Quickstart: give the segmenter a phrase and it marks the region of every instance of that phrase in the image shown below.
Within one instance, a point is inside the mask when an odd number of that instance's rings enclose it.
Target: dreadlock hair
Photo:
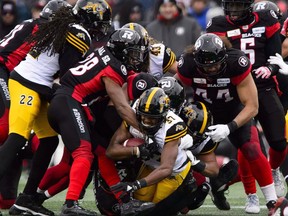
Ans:
[[[39,29],[33,34],[26,39],[28,43],[33,43],[33,49],[32,47],[33,52],[37,53],[41,53],[47,51],[51,52],[48,54],[51,56],[56,53],[61,53],[64,47],[65,42],[69,24],[74,23],[79,23],[79,22],[72,12],[72,8],[63,6],[59,10],[55,12],[55,15],[51,21],[42,23],[39,24]]]

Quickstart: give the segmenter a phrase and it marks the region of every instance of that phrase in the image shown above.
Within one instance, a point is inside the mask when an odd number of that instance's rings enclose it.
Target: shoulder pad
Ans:
[[[163,67],[163,71],[166,72],[167,72],[172,65],[176,60],[176,56],[174,52],[168,47],[165,46],[164,54]]]
[[[206,26],[206,29],[207,33],[216,32],[221,32],[225,31],[227,23],[227,20],[225,16],[221,15],[220,16],[212,17],[214,18],[210,19]]]
[[[166,120],[166,124],[168,124],[168,129],[166,133],[165,142],[166,143],[172,141],[176,139],[178,139],[186,135],[187,133],[187,127],[185,123],[184,123],[182,119],[175,114],[173,115],[167,115]]]
[[[269,26],[270,26],[278,22],[278,18],[276,14],[273,10],[264,10],[262,11],[258,11],[257,13],[259,17],[260,22],[264,24],[262,25]]]
[[[84,54],[88,51],[91,44],[91,38],[87,30],[80,25],[78,24],[70,24],[69,27],[69,32],[68,30],[66,39],[70,44],[76,48],[83,54]]]

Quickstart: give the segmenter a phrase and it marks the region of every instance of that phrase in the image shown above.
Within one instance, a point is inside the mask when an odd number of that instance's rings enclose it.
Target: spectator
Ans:
[[[40,17],[40,13],[46,4],[48,2],[45,0],[39,0],[37,1],[36,1],[31,9],[31,14],[33,19],[38,18]]]
[[[123,1],[119,1],[118,4],[115,5],[116,11],[116,13],[114,17],[114,26],[116,30],[127,23],[134,22],[143,25],[142,20],[143,22],[143,7],[141,3],[139,1],[135,0],[121,0]]]
[[[209,12],[209,8],[208,1],[206,0],[191,0],[191,3],[189,8],[188,9],[188,16],[195,18],[198,22],[202,29],[202,31],[205,31],[206,27],[206,17],[208,10]]]
[[[1,39],[11,31],[16,25],[18,21],[17,16],[17,12],[16,5],[13,1],[5,0],[1,2],[1,9],[0,28],[0,39]]]
[[[183,16],[182,11],[177,7],[176,0],[158,0],[155,8],[158,12],[157,18],[151,23],[147,25],[147,30],[150,36],[163,43],[169,47],[175,52],[176,56],[180,55],[186,46],[190,45],[195,43],[196,39],[200,36],[201,32],[201,28],[195,19],[190,18]]]

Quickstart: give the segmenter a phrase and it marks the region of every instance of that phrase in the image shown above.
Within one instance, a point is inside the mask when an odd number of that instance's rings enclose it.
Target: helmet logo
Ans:
[[[246,67],[248,64],[248,60],[245,56],[241,56],[238,60],[239,65],[243,66],[241,67]]]
[[[276,19],[278,19],[278,17],[275,12],[276,11],[270,10],[270,13],[272,16],[273,17]]]
[[[188,119],[187,124],[189,126],[190,126],[193,120],[197,118],[197,114],[193,109],[189,107],[185,107],[184,110],[185,113],[186,111],[186,118]]]
[[[120,33],[122,33],[121,37],[129,40],[133,40],[135,38],[135,34],[131,31],[125,30],[123,34],[123,32]]]
[[[127,70],[125,66],[123,65],[121,65],[121,70],[124,76],[125,75],[126,77],[127,73]]]
[[[223,47],[223,42],[220,38],[216,37],[215,38],[214,42],[220,46],[221,47]]]
[[[184,60],[183,56],[181,56],[178,62],[178,66],[179,68],[183,65],[184,61]]]
[[[170,102],[170,100],[168,96],[166,94],[164,97],[163,95],[160,99],[159,97],[159,102],[160,106],[159,113],[163,113],[164,112],[164,108],[169,108]]]
[[[147,86],[147,82],[145,80],[141,79],[142,80],[138,80],[136,83],[136,88],[139,90],[144,90]]]
[[[194,47],[195,45],[195,50],[198,50],[201,46],[203,42],[202,43],[203,39],[201,38],[196,41]]]
[[[86,6],[83,8],[85,9],[87,13],[99,14],[99,19],[102,20],[103,20],[103,14],[105,10],[102,5],[97,3],[95,4],[91,2],[88,2]]]

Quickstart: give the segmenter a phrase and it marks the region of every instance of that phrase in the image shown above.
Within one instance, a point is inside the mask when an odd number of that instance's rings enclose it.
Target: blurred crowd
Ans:
[[[204,32],[207,22],[214,16],[223,15],[223,11],[221,7],[221,0],[108,0],[107,2],[112,6],[114,27],[116,29],[129,22],[136,22],[146,27],[151,36],[167,45],[178,55],[179,55],[186,46],[194,43],[196,39]],[[10,32],[15,26],[17,24],[27,19],[39,17],[40,12],[49,0],[0,0],[1,6],[0,10],[1,14],[0,23],[0,39]],[[287,1],[282,0],[275,1],[283,13],[283,21],[287,16]],[[174,12],[173,9],[160,7],[164,2],[170,2],[176,5]],[[69,4],[74,5],[77,0],[66,0]]]

